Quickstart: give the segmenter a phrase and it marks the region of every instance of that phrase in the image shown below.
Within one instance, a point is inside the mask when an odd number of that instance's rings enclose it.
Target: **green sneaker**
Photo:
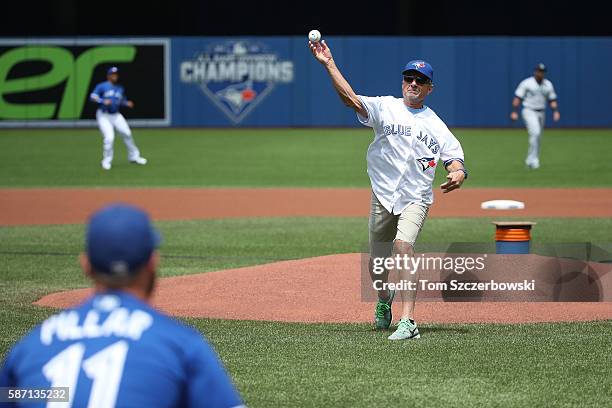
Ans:
[[[389,298],[386,302],[379,299],[376,305],[375,312],[375,330],[385,330],[389,328],[391,324],[392,320],[392,310],[391,306],[395,295],[395,290],[389,290]]]
[[[416,339],[420,338],[420,334],[416,323],[412,322],[408,318],[404,319],[401,319],[399,323],[395,332],[388,337],[389,340],[397,340]]]

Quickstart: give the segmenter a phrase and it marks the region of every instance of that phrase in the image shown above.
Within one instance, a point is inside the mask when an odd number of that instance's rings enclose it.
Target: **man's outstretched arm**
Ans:
[[[313,55],[318,61],[324,65],[332,81],[333,86],[344,104],[348,107],[356,111],[361,117],[368,118],[368,113],[367,111],[348,82],[343,76],[335,63],[331,51],[325,42],[325,41],[314,43],[309,41],[309,46]]]

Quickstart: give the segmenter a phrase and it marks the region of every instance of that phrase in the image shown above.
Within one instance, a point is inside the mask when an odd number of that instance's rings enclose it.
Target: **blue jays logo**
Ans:
[[[425,171],[430,168],[435,168],[436,164],[436,163],[433,157],[424,157],[416,159],[421,165],[422,166],[422,170]]]
[[[292,82],[294,75],[294,66],[292,61],[280,59],[276,54],[269,52],[263,44],[232,40],[219,44],[212,45],[204,52],[196,55],[194,59],[183,61],[180,67],[181,82],[196,84],[227,117],[236,124],[240,122],[279,84]]]
[[[425,63],[422,61],[418,61],[411,64],[414,65],[416,69],[420,68],[424,68],[425,67]]]

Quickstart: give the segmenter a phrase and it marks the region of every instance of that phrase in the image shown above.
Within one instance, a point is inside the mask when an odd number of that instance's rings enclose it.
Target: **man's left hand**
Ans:
[[[133,108],[134,106],[134,105],[133,101],[130,100],[126,102],[126,106],[129,108]]]
[[[456,189],[460,188],[465,178],[465,174],[462,170],[459,170],[448,173],[446,182],[440,185],[441,190],[442,189],[443,193],[447,193]]]
[[[560,120],[560,115],[559,111],[555,110],[553,113],[553,119],[556,123],[557,122]]]

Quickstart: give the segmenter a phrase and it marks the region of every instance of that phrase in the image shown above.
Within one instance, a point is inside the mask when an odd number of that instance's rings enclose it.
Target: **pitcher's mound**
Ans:
[[[189,317],[294,322],[369,322],[373,321],[374,303],[361,301],[360,254],[343,254],[297,260],[184,276],[160,279],[153,304],[170,315]],[[459,323],[512,323],[597,320],[612,319],[612,303],[608,302],[438,302],[417,302],[415,319],[420,322]],[[63,308],[77,305],[91,293],[88,288],[50,294],[37,301],[37,305]],[[394,315],[399,316],[399,301],[394,306]]]

